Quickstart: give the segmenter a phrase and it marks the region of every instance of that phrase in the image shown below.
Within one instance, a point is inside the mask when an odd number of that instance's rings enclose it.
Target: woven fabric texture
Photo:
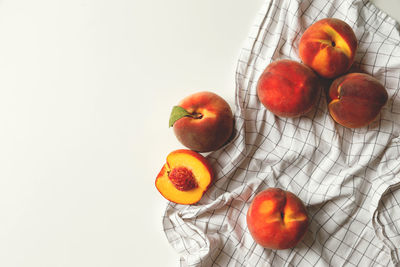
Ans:
[[[236,75],[235,138],[222,149],[207,155],[215,171],[216,180],[197,205],[186,206],[169,203],[163,217],[164,231],[169,242],[181,256],[180,266],[395,266],[399,264],[400,242],[400,98],[400,26],[367,0],[267,0],[258,14],[239,58]],[[321,90],[315,110],[299,118],[280,118],[267,111],[257,98],[256,89],[257,80],[270,62],[280,59],[292,59],[300,62],[298,51],[299,41],[304,30],[318,20],[327,17],[334,17],[346,21],[353,29],[358,39],[358,48],[354,66],[376,78],[387,88],[389,99],[378,119],[366,127],[355,129],[344,128],[333,121],[328,112],[325,91]],[[310,225],[304,238],[295,248],[277,251],[262,248],[253,241],[246,224],[246,215],[249,205],[256,194],[269,187],[277,187],[293,192],[305,203],[310,217]]]

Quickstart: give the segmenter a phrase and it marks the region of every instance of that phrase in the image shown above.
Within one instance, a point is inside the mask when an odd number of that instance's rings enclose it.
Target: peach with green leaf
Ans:
[[[233,113],[228,103],[221,97],[214,93],[205,91],[193,94],[186,97],[176,106],[173,107],[170,117],[169,126],[172,127],[177,138],[185,147],[198,152],[210,152],[218,149],[226,143],[231,136],[233,131]]]

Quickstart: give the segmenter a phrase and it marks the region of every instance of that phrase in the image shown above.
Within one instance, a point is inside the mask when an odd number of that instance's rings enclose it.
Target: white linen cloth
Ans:
[[[394,266],[399,265],[400,235],[400,96],[400,25],[366,0],[267,0],[258,15],[238,62],[236,77],[236,87],[235,138],[223,148],[208,155],[217,179],[198,204],[186,206],[169,203],[163,218],[164,231],[169,242],[181,256],[181,266]],[[329,115],[324,90],[320,93],[316,108],[311,112],[299,118],[280,118],[267,111],[257,98],[256,85],[258,78],[269,63],[279,59],[290,59],[299,61],[298,48],[300,38],[305,29],[318,20],[327,17],[334,17],[346,21],[355,31],[359,45],[355,61],[355,66],[378,79],[388,90],[389,99],[379,118],[367,127],[356,129],[347,129],[335,123]],[[246,224],[246,213],[255,194],[269,187],[278,187],[295,193],[306,205],[311,222],[304,238],[295,248],[277,251],[262,248],[253,241]]]

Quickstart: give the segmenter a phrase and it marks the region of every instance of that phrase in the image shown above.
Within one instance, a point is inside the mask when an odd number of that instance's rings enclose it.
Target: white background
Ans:
[[[39,267],[71,266],[75,267],[132,266],[178,266],[179,257],[167,242],[161,224],[166,202],[155,188],[154,181],[169,152],[182,147],[168,127],[168,118],[172,107],[184,97],[197,91],[208,90],[220,94],[234,107],[234,77],[237,58],[263,0],[202,0],[159,0],[153,1],[111,0],[0,0],[0,267]],[[374,0],[376,4],[400,21],[400,2],[396,0]]]

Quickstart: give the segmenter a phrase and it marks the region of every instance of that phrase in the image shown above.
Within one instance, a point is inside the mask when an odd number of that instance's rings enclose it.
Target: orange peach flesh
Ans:
[[[332,78],[344,73],[349,69],[354,61],[355,54],[357,47],[357,39],[351,27],[343,21],[332,18],[328,18],[319,21],[310,26],[304,33],[300,40],[299,49],[300,57],[304,63],[312,68],[320,75],[326,78]]]
[[[257,243],[264,247],[272,249],[285,249],[293,247],[301,240],[308,226],[308,217],[304,206],[301,201],[294,194],[275,188],[271,188],[260,193],[256,196],[251,205],[247,214],[247,221],[248,227],[253,237]]]
[[[211,168],[205,158],[193,151],[181,149],[183,150],[178,150],[171,153],[167,156],[167,162],[161,170],[156,179],[156,187],[161,194],[167,199],[173,202],[181,204],[193,204],[199,201],[204,193],[210,185],[213,178],[213,174]],[[176,168],[185,168],[191,171],[196,182],[196,187],[189,190],[182,190],[176,187],[169,177],[169,173]]]
[[[351,73],[338,78],[332,84],[329,90],[329,94],[330,102],[328,106],[332,118],[338,123],[349,128],[359,128],[367,125],[376,118],[387,101],[388,97],[386,89],[373,77],[369,75],[361,73]]]

